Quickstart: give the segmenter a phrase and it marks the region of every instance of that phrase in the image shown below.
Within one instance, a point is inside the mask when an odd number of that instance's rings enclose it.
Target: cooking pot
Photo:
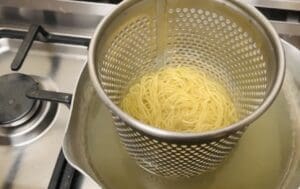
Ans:
[[[138,167],[134,160],[130,158],[120,144],[118,135],[116,134],[115,129],[110,112],[98,97],[97,93],[93,86],[88,73],[87,68],[85,68],[82,73],[74,96],[71,109],[72,113],[64,141],[63,148],[64,153],[69,163],[96,183],[106,188],[173,188],[199,188],[199,186],[206,188],[220,188],[219,183],[227,183],[229,186],[222,188],[241,188],[239,186],[252,186],[251,183],[258,183],[254,188],[273,188],[278,186],[282,187],[290,183],[287,179],[293,177],[293,171],[289,170],[290,166],[296,157],[292,147],[297,139],[291,132],[294,128],[295,120],[290,117],[295,114],[297,108],[291,108],[290,100],[295,99],[285,93],[285,89],[290,92],[294,87],[291,83],[285,84],[278,101],[262,118],[253,124],[252,135],[251,130],[241,139],[241,143],[227,161],[219,168],[214,172],[188,179],[182,179],[168,180],[151,174]],[[248,170],[249,174],[244,174],[246,179],[235,179],[232,182],[227,175],[235,175],[238,177],[244,164],[249,165]],[[294,48],[284,43],[288,53],[291,53],[294,58],[290,58],[290,64],[294,65],[299,53],[295,53]],[[250,174],[258,171],[261,174],[267,176],[258,178],[263,179],[266,177],[273,178],[272,182],[264,183],[265,181],[257,182],[257,176],[253,177]],[[274,162],[264,158],[271,154],[279,158],[272,158],[275,162],[268,167],[262,165],[260,169],[254,166],[268,162]],[[97,35],[101,28],[101,24],[96,31],[90,50],[94,52],[96,40],[102,37]],[[248,159],[248,153],[252,151],[255,155],[260,153],[256,150],[260,150],[262,158],[254,159]],[[283,125],[290,125],[282,132],[274,133],[274,131],[281,130]],[[271,175],[273,169],[280,170],[278,175]],[[125,2],[120,5],[120,9],[124,8],[128,2]],[[252,141],[263,141],[256,144],[254,149]],[[296,77],[297,75],[290,73],[287,77]],[[261,128],[273,126],[265,131]],[[93,80],[95,81],[95,75],[92,75]],[[259,148],[264,146],[266,150]],[[281,159],[286,161],[275,161]],[[88,56],[94,55],[91,52]],[[103,22],[108,22],[108,18]],[[276,141],[281,141],[278,145]],[[274,130],[273,127],[279,128]],[[276,147],[280,146],[280,150]],[[246,152],[242,150],[249,150]],[[90,60],[94,59],[89,57]],[[284,151],[285,153],[278,152]]]
[[[100,187],[115,189],[127,189],[138,188],[143,189],[150,188],[163,189],[190,188],[190,189],[202,187],[207,189],[214,188],[228,188],[232,189],[245,188],[267,189],[282,188],[295,188],[300,184],[300,180],[297,176],[300,172],[300,154],[298,149],[300,148],[300,127],[299,112],[300,108],[299,97],[300,91],[297,87],[300,81],[299,66],[300,53],[298,49],[283,41],[286,56],[287,66],[287,71],[286,78],[279,96],[269,110],[260,119],[253,123],[253,125],[241,139],[239,144],[231,156],[223,165],[213,172],[187,180],[183,179],[179,180],[166,180],[150,174],[139,167],[128,155],[121,145],[117,134],[114,127],[110,112],[106,107],[99,99],[91,81],[87,67],[84,68],[79,79],[72,103],[71,108],[71,115],[66,132],[63,145],[63,151],[66,158],[69,163],[82,174]]]
[[[100,100],[111,110],[113,119],[121,141],[128,152],[142,168],[155,174],[167,177],[192,177],[212,170],[225,161],[248,127],[268,109],[279,92],[283,81],[285,70],[285,63],[283,50],[278,34],[262,14],[254,8],[244,3],[234,0],[205,0],[201,1],[187,0],[131,0],[123,3],[117,8],[98,26],[90,44],[88,65],[92,81]],[[156,70],[165,65],[178,66],[191,66],[204,72],[226,88],[234,103],[239,116],[238,120],[224,128],[203,132],[176,132],[158,128],[140,121],[123,111],[120,107],[122,96],[127,90],[131,82],[145,74]],[[177,122],[175,127],[180,127],[181,122]]]

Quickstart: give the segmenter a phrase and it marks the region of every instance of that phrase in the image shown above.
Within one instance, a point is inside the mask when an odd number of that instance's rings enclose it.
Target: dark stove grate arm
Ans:
[[[38,25],[31,25],[28,31],[29,32],[10,30],[5,29],[1,30],[0,31],[0,36],[3,37],[15,38],[20,39],[24,39],[11,65],[11,69],[14,71],[18,71],[21,67],[34,41],[35,40],[43,42],[56,43],[70,44],[74,45],[87,46],[89,45],[90,39],[86,38],[68,36],[64,36],[52,34],[46,31],[42,26]]]
[[[38,25],[30,25],[28,32],[15,30],[5,29],[0,30],[0,38],[5,38],[24,39],[11,65],[11,70],[17,71],[21,68],[24,61],[32,45],[35,40],[43,42],[68,44],[84,46],[88,47],[90,40],[89,38],[83,38],[79,37],[67,36],[52,34],[46,31],[42,26]],[[72,96],[71,94],[48,91],[38,89],[36,86],[33,86],[31,90],[27,92],[27,97],[33,99],[63,103],[67,104],[68,106],[71,104]]]

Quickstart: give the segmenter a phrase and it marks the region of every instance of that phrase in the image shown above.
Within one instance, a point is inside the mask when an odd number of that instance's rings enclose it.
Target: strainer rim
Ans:
[[[105,28],[115,16],[135,3],[142,0],[129,0],[121,2],[118,7],[102,20],[96,29],[89,45],[88,60],[89,73],[94,87],[103,103],[115,114],[123,121],[131,127],[149,136],[167,141],[185,142],[184,143],[214,140],[214,139],[233,134],[235,132],[239,131],[253,122],[263,114],[271,105],[279,92],[282,85],[285,73],[285,64],[284,51],[279,36],[271,24],[256,8],[237,0],[226,0],[229,2],[238,7],[254,18],[267,35],[277,56],[278,67],[275,79],[272,82],[274,83],[267,96],[259,107],[249,115],[235,123],[221,129],[200,133],[182,133],[160,129],[147,124],[145,124],[124,112],[115,104],[114,104],[106,94],[101,86],[100,81],[97,75],[95,57],[97,45],[101,38],[101,34],[105,32]]]

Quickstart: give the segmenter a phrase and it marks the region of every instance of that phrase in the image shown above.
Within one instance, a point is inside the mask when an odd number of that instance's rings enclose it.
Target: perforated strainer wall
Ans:
[[[242,118],[252,113],[264,100],[267,90],[267,66],[264,57],[256,43],[248,33],[241,27],[230,19],[222,15],[206,10],[191,8],[177,8],[168,10],[168,21],[169,25],[168,29],[168,47],[169,51],[168,55],[170,63],[192,65],[196,66],[210,74],[225,85],[236,103],[241,117]]]
[[[193,65],[207,72],[227,88],[235,102],[241,119],[251,114],[264,100],[268,94],[274,79],[275,61],[275,56],[272,49],[267,49],[268,45],[266,37],[259,29],[255,29],[255,25],[247,24],[248,18],[238,19],[232,17],[236,14],[230,12],[227,7],[223,14],[220,8],[220,1],[206,0],[207,8],[198,8],[205,4],[199,3],[197,8],[175,7],[166,7],[165,15],[157,17],[152,13],[141,12],[138,6],[127,9],[123,16],[127,16],[131,13],[130,19],[116,19],[119,21],[111,21],[114,28],[106,27],[107,31],[112,31],[107,39],[103,40],[98,47],[100,53],[96,58],[98,77],[101,86],[106,94],[113,103],[118,105],[123,93],[131,82],[143,73],[150,71],[157,67],[156,57],[164,53],[165,63],[170,64]],[[121,139],[130,155],[135,158],[138,164],[145,169],[154,173],[165,176],[193,176],[214,168],[224,160],[240,138],[247,125],[242,126],[239,131],[233,129],[231,133],[221,134],[214,136],[206,141],[199,138],[199,141],[191,142],[189,140],[177,142],[163,139],[163,137],[154,137],[145,131],[140,131],[132,125],[125,124],[126,120],[121,120],[118,115],[114,113],[113,118]],[[167,31],[160,33],[161,29],[159,24],[161,17],[165,19],[163,27]],[[160,50],[162,43],[165,48],[162,53]],[[134,10],[140,14],[133,15]],[[118,14],[118,18],[122,18],[122,14]],[[152,6],[144,9],[151,10]],[[212,2],[219,5],[214,6]]]
[[[180,176],[187,177],[193,176],[213,169],[223,161],[231,151],[242,135],[243,131],[238,131],[229,136],[217,139],[213,142],[193,144],[179,144],[161,141],[156,139],[151,138],[141,133],[134,130],[130,127],[126,126],[117,116],[113,116],[118,133],[122,140],[122,142],[129,153],[137,162],[141,167],[152,173],[169,177],[176,177]]]
[[[131,81],[139,75],[152,67],[153,60],[156,55],[156,43],[154,29],[151,22],[150,18],[146,16],[141,16],[134,19],[122,28],[114,37],[110,46],[105,53],[104,60],[99,60],[98,64],[103,66],[97,67],[99,68],[98,72],[101,77],[101,84],[104,90],[114,103],[118,104],[123,91],[128,87],[129,82]]]

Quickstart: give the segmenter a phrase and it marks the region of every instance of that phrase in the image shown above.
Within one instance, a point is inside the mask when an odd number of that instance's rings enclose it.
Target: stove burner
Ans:
[[[0,127],[13,127],[18,126],[28,121],[35,114],[39,107],[40,103],[39,101],[27,98],[26,96],[26,92],[33,87],[37,87],[37,84],[30,76],[18,73],[9,74],[0,76]]]
[[[0,77],[0,145],[20,146],[28,144],[36,140],[44,134],[51,126],[57,112],[58,104],[56,103],[28,98],[28,92],[32,90],[47,90],[50,84],[46,82],[41,78],[37,76],[30,76],[18,73],[13,73],[1,76]]]

